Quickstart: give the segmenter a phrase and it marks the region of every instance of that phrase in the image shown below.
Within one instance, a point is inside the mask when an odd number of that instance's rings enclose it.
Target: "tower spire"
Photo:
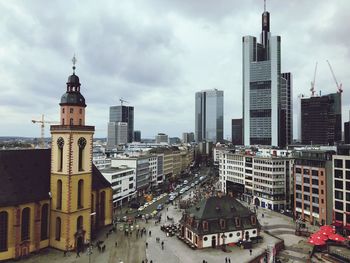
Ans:
[[[266,12],[266,0],[264,0],[264,12]]]
[[[73,74],[75,74],[75,69],[76,69],[75,65],[77,61],[75,54],[74,55],[72,59],[73,67],[72,66],[73,70]]]

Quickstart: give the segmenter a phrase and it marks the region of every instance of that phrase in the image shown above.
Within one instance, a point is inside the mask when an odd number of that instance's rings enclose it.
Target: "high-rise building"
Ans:
[[[211,90],[206,90],[198,92],[195,95],[195,138],[197,142],[206,141],[210,141],[215,143],[223,141],[223,129],[224,125],[223,116],[223,110],[224,104],[223,100],[224,92],[216,89]]]
[[[132,141],[137,142],[141,142],[141,131],[137,130],[135,131],[134,132],[134,140]]]
[[[108,129],[107,144],[107,148],[111,149],[120,145],[126,144],[128,141],[128,124],[125,122],[111,122],[109,123],[108,124]]]
[[[158,133],[155,137],[156,144],[157,143],[168,143],[169,141],[168,135],[167,135],[163,133]]]
[[[232,143],[235,145],[243,145],[243,120],[241,119],[232,119]]]
[[[309,144],[332,145],[336,142],[341,141],[342,124],[341,119],[341,93],[335,93],[331,94],[317,97],[303,98],[301,100],[301,134],[302,144]]]
[[[254,36],[243,36],[243,116],[244,138],[244,145],[253,145],[258,144],[284,147],[286,144],[290,144],[292,139],[292,82],[290,73],[281,73],[281,36],[272,36],[270,32],[270,14],[265,10],[262,16],[262,30],[260,43],[259,44]]]
[[[346,122],[344,124],[344,140],[345,144],[350,144],[350,121]]]
[[[333,156],[333,205],[333,224],[341,229],[338,229],[346,235],[346,236],[350,235],[350,197],[350,146],[348,145],[337,146],[337,154]]]
[[[192,132],[186,132],[182,134],[182,142],[185,143],[189,143],[194,142],[194,133]]]
[[[128,141],[129,143],[133,141],[134,131],[134,107],[130,106],[127,106],[122,105],[118,106],[111,106],[110,109],[110,115],[109,122],[126,122],[128,125]]]
[[[305,149],[293,153],[293,157],[295,158],[293,170],[294,182],[294,212],[295,218],[300,218],[312,224],[324,225],[325,224],[331,224],[332,220],[332,182],[333,178],[332,169],[332,155],[336,152],[328,150],[315,150]]]

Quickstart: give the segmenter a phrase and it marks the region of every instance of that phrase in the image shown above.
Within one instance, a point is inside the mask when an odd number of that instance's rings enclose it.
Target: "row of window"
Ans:
[[[71,114],[74,113],[74,108],[71,108],[69,109]],[[65,108],[62,108],[62,113],[65,113]],[[81,114],[82,114],[82,110],[80,107],[79,112]]]
[[[8,214],[5,210],[0,213],[0,252],[8,250],[8,232],[9,222],[8,218],[9,218]],[[26,206],[21,212],[21,241],[25,241],[30,239],[30,208]],[[44,204],[41,208],[41,221],[40,236],[40,240],[44,240],[48,239],[48,221],[49,209],[48,204]]]
[[[84,202],[83,198],[84,194],[84,181],[85,180],[81,179],[78,181],[77,194],[77,206],[79,209],[84,207]],[[61,210],[62,208],[62,180],[58,179],[60,180],[57,180],[57,194],[56,205],[56,209]]]
[[[80,137],[77,142],[79,148],[78,157],[78,169],[79,171],[83,171],[83,165],[84,165],[83,161],[85,152],[84,150],[87,143],[86,139],[84,137]],[[61,137],[60,136],[57,140],[58,152],[58,172],[62,172],[63,166],[63,151],[65,142],[63,138]]]

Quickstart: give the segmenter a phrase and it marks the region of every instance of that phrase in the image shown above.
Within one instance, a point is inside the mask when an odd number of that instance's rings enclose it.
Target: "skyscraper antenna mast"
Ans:
[[[266,12],[266,0],[264,0],[264,12]]]

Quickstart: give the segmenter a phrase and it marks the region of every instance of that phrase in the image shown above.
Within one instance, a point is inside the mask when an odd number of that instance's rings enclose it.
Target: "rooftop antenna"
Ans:
[[[266,12],[266,0],[264,0],[264,12]]]

